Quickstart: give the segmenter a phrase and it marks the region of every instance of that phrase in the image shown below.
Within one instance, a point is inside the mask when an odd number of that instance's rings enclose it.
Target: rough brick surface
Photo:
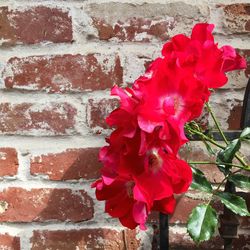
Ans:
[[[5,250],[20,250],[20,238],[18,237],[13,236],[6,234],[0,234],[0,249]]]
[[[224,22],[225,30],[229,33],[237,34],[238,33],[249,33],[250,31],[250,4],[248,3],[237,3],[235,4],[227,5],[222,7],[224,12]]]
[[[250,49],[249,45],[250,25],[250,1],[222,0],[218,1],[166,0],[168,1],[134,0],[125,1],[115,0],[54,0],[38,1],[5,0],[0,2],[0,175],[0,221],[1,225],[0,250],[81,250],[85,249],[130,250],[159,250],[159,213],[152,212],[148,221],[148,231],[138,233],[122,228],[118,220],[104,213],[104,202],[95,200],[95,190],[90,187],[92,182],[99,178],[101,165],[98,161],[98,151],[105,143],[104,138],[113,130],[106,125],[105,118],[119,105],[118,98],[109,96],[110,88],[116,84],[123,87],[130,86],[145,70],[154,59],[161,55],[162,45],[175,35],[181,33],[189,35],[194,24],[201,22],[210,22],[215,24],[214,34],[219,46],[231,45],[248,60],[246,70],[227,72],[228,84],[211,92],[210,103],[223,130],[239,129],[244,94],[250,74]],[[174,214],[170,216],[170,247],[177,250],[194,249],[222,249],[222,241],[218,235],[210,241],[196,246],[187,235],[185,226],[191,210],[197,205],[207,201],[207,195],[191,189],[185,194],[176,196],[177,206]],[[203,142],[192,142],[180,151],[180,157],[187,161],[215,161],[215,157],[209,155]],[[247,250],[250,245],[250,217],[240,217],[239,239],[235,240],[234,249]],[[214,164],[195,165],[203,171],[209,181],[216,185],[225,177]],[[211,117],[204,113],[199,122],[205,128],[216,129]],[[249,145],[242,143],[241,151],[246,157],[246,161],[250,162]],[[212,205],[221,212],[224,206],[218,202]]]
[[[33,237],[31,239],[32,246],[32,250],[40,250],[47,249],[54,250],[58,249],[63,250],[70,250],[77,249],[79,250],[90,249],[121,250],[125,249],[130,250],[136,250],[139,246],[139,240],[136,239],[135,231],[123,231],[119,232],[114,230],[108,229],[94,228],[96,229],[85,229],[77,231],[76,230],[66,231],[34,231]]]
[[[49,41],[54,43],[65,42],[70,42],[73,40],[72,35],[72,23],[71,18],[67,10],[63,10],[56,8],[51,8],[44,6],[37,6],[39,7],[27,8],[22,10],[18,9],[11,9],[7,7],[1,7],[0,10],[0,39],[3,44],[11,45],[19,43],[28,44],[32,44]]]
[[[45,135],[50,135],[67,134],[67,131],[74,130],[75,121],[76,109],[71,105],[67,103],[49,103],[45,104],[33,103],[22,103],[18,104],[4,103],[0,103],[0,134],[22,134],[31,135],[37,133]]]
[[[31,163],[31,167],[30,171],[32,175],[38,175],[40,174],[48,176],[50,180],[62,180],[81,179],[79,178],[88,179],[99,178],[99,172],[101,165],[98,160],[98,156],[99,148],[85,148],[83,149],[69,149],[63,152],[57,153],[52,153],[40,155],[32,158]]]
[[[116,84],[122,84],[123,71],[121,65],[120,60],[118,55],[103,55],[99,54],[77,55],[71,55],[46,56],[34,56],[22,58],[11,58],[8,62],[4,70],[3,76],[6,88],[13,88],[33,90],[43,90],[43,91],[60,93],[69,92],[80,92],[90,90],[101,90],[109,88]]]
[[[61,221],[72,221],[77,222],[91,219],[93,216],[93,201],[83,190],[73,191],[69,189],[33,189],[27,190],[20,188],[13,188],[4,189],[0,194],[0,206],[1,210],[0,217],[0,222],[17,222],[50,221],[54,220]]]
[[[175,33],[182,32],[189,32],[194,23],[198,21],[206,21],[210,12],[206,6],[195,6],[180,2],[175,3],[163,4],[150,4],[146,3],[142,4],[112,3],[90,4],[87,9],[93,21],[93,25],[96,29],[98,34],[97,37],[102,40],[126,41],[147,42],[157,40],[166,41],[169,36]],[[106,16],[102,14],[106,12]]]
[[[18,162],[17,153],[15,149],[13,148],[0,148],[0,176],[13,176],[17,174],[18,168]]]
[[[118,100],[116,99],[105,99],[97,100],[89,99],[87,109],[87,122],[90,128],[100,127],[105,129],[110,128],[106,123],[105,119],[111,111],[118,107]]]

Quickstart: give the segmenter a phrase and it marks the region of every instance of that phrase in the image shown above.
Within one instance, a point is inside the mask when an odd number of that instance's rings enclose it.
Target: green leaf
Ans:
[[[243,188],[250,189],[250,178],[249,176],[245,176],[240,174],[236,174],[231,176],[230,175],[229,180],[232,182],[238,187]]]
[[[241,144],[241,142],[239,139],[235,139],[229,144],[227,146],[224,150],[222,150],[218,153],[216,161],[220,164],[217,165],[220,171],[224,173],[224,175],[226,175],[228,174],[231,167],[232,166],[229,166],[225,163],[232,163],[232,161],[235,155],[240,148]]]
[[[219,197],[221,201],[225,206],[236,214],[238,214],[242,216],[250,216],[250,214],[248,211],[247,206],[245,200],[241,197],[230,193],[224,192],[219,192],[215,195]]]
[[[189,217],[187,227],[188,232],[191,237],[194,241],[199,243],[203,241],[208,240],[212,237],[217,227],[218,223],[217,215],[215,210],[208,204],[200,204],[192,210],[192,212]]]
[[[193,180],[191,186],[193,189],[197,189],[202,191],[211,193],[213,191],[211,183],[207,180],[203,172],[196,168],[192,166],[193,178]]]
[[[241,134],[240,137],[241,140],[246,140],[250,139],[250,127],[248,127],[244,129]]]
[[[230,143],[223,151],[220,152],[222,152],[220,158],[223,162],[227,163],[231,163],[237,151],[240,149],[241,143],[239,139],[236,139],[231,142]]]

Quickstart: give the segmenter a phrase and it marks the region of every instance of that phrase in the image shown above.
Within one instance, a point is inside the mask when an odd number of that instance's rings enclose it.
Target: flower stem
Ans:
[[[212,117],[213,120],[218,130],[226,144],[228,145],[229,143],[222,130],[221,129],[221,128],[211,108],[209,103],[207,101],[206,106],[207,108]]]
[[[236,164],[231,163],[215,162],[204,161],[194,162],[190,161],[187,163],[197,165],[207,164],[216,165],[227,165],[235,167],[246,170],[250,170],[250,166],[244,166]]]

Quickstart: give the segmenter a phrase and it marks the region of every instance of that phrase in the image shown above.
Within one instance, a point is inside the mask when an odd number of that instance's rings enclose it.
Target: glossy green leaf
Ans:
[[[243,188],[250,189],[250,176],[247,176],[239,174],[235,174],[235,175],[230,176],[229,180],[234,183],[237,187]]]
[[[250,214],[248,211],[247,206],[245,201],[242,197],[226,192],[219,192],[215,195],[219,197],[221,201],[225,206],[236,214],[238,214],[242,216],[250,216]]]
[[[241,140],[246,140],[250,139],[250,127],[248,127],[244,129],[241,134],[240,137]]]
[[[241,143],[239,139],[236,139],[229,143],[225,150],[221,151],[220,157],[220,161],[221,160],[226,163],[231,163],[237,151],[240,149]]]
[[[229,144],[227,146],[224,150],[222,150],[218,153],[216,161],[220,164],[217,164],[218,167],[220,171],[224,173],[226,175],[229,173],[231,166],[226,165],[226,163],[232,163],[232,161],[235,155],[240,148],[241,144],[241,142],[239,139],[235,139]]]
[[[206,204],[200,204],[192,210],[192,212],[189,217],[187,227],[188,232],[191,237],[194,241],[199,243],[203,241],[208,240],[212,237],[217,227],[218,223],[217,215],[216,212],[210,205]]]
[[[203,172],[196,168],[192,166],[193,178],[191,186],[194,189],[198,189],[198,190],[211,193],[213,191],[211,183],[207,180]]]

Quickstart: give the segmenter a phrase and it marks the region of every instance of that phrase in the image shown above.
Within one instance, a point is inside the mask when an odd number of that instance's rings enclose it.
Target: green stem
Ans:
[[[189,127],[187,127],[187,130],[192,133],[198,135],[202,138],[214,145],[222,149],[225,149],[226,147],[218,143],[211,138],[205,135],[201,132],[193,129]],[[250,170],[247,163],[237,154],[235,156],[238,161],[244,166],[248,168],[242,168],[249,171]]]
[[[206,106],[207,108],[212,117],[213,120],[218,130],[226,144],[228,145],[229,143],[220,127],[220,126],[211,108],[209,103],[207,101]]]
[[[230,163],[216,162],[203,161],[195,162],[190,161],[187,163],[197,165],[202,164],[200,165],[204,164],[208,164],[219,165],[227,165],[239,168],[246,170],[250,170],[250,166],[247,166],[245,167],[241,165]]]

